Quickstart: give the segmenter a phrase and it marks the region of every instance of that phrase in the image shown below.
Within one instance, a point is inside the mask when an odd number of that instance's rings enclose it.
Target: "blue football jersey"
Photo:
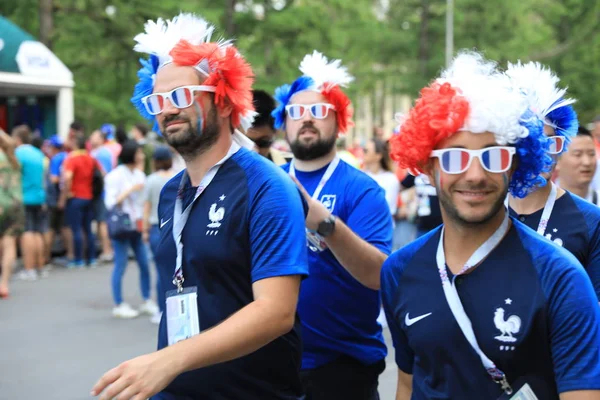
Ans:
[[[567,192],[556,201],[546,229],[545,237],[558,245],[563,247],[573,254],[585,268],[592,282],[596,294],[600,302],[600,208],[573,194]],[[531,228],[537,231],[543,209],[529,215],[520,215],[510,208],[510,214]]]
[[[220,323],[253,301],[252,283],[262,279],[288,275],[307,275],[308,269],[305,241],[305,218],[299,192],[293,182],[283,171],[261,156],[242,148],[223,164],[210,184],[194,204],[182,234],[184,287],[197,287],[200,331],[204,331]],[[291,331],[251,354],[231,361],[185,373],[177,377],[156,399],[173,400],[213,398],[228,399],[301,399],[302,391],[299,376],[301,357],[300,327],[298,321]],[[161,281],[165,291],[176,289],[172,282],[176,258],[176,248],[173,236],[173,212],[182,172],[169,181],[162,190],[158,212],[160,220],[160,239],[156,259]],[[163,315],[159,330],[158,348],[167,347],[166,319]],[[191,202],[196,191],[189,183],[184,189],[184,207]]]
[[[469,274],[454,276],[447,267],[448,275],[454,283],[481,349],[506,375],[509,383],[522,378],[529,384],[539,399],[558,399],[558,393],[577,390],[600,390],[600,310],[588,276],[573,255],[549,242],[527,227],[511,218],[513,224],[505,237],[483,262]],[[394,344],[396,363],[403,372],[413,375],[413,399],[498,399],[502,393],[499,385],[492,381],[480,359],[463,334],[450,309],[444,294],[436,262],[436,252],[441,232],[438,228],[391,255],[385,263],[382,272],[382,298]]]
[[[302,282],[299,301],[298,310],[302,325],[303,351],[302,369],[312,369],[333,361],[342,355],[353,357],[365,364],[372,364],[385,358],[387,351],[382,334],[382,329],[377,320],[381,306],[379,292],[365,287],[353,277],[338,261],[330,250],[321,251],[309,245],[309,266],[310,276]],[[391,252],[393,223],[385,197],[385,192],[376,182],[361,171],[351,166],[342,160],[323,188],[318,199],[337,217],[341,219],[354,233],[387,255]],[[313,194],[324,174],[328,165],[318,170],[309,172],[295,171],[296,177],[309,194]],[[289,164],[282,167],[289,172]]]

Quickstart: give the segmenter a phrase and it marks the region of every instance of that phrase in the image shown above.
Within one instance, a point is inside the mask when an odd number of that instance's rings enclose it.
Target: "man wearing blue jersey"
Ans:
[[[351,103],[341,89],[352,79],[337,59],[330,62],[317,51],[304,58],[300,66],[303,75],[291,85],[285,85],[277,89],[275,96],[280,105],[273,112],[277,128],[284,127],[294,158],[284,169],[298,181],[310,208],[306,222],[306,240],[309,250],[310,277],[302,283],[298,308],[301,321],[303,342],[302,375],[308,400],[352,399],[361,400],[378,399],[378,377],[385,367],[386,348],[377,319],[380,311],[379,284],[381,266],[391,249],[393,224],[383,189],[367,175],[341,160],[336,153],[336,140],[338,133],[344,133],[351,120]]]
[[[599,301],[600,301],[600,208],[550,182],[521,199],[511,196],[509,202],[511,215],[556,244],[563,247],[573,254],[585,268],[590,277]],[[518,88],[526,93],[530,108],[538,114],[538,118],[544,121],[544,129],[551,142],[549,150],[555,163],[561,154],[565,152],[572,138],[577,134],[578,128],[577,117],[571,104],[576,100],[565,98],[566,90],[557,88],[558,79],[551,71],[536,63],[531,62],[526,64],[510,64],[507,73]],[[542,176],[548,181],[551,177],[553,172],[548,172]]]
[[[444,224],[390,256],[382,268],[382,298],[394,344],[398,375],[397,400],[419,399],[540,399],[583,400],[600,398],[600,313],[590,281],[581,265],[571,254],[541,237],[508,215],[503,203],[508,191],[520,198],[544,181],[539,175],[550,167],[552,159],[546,154],[548,140],[543,133],[543,123],[529,111],[526,99],[517,90],[512,90],[507,76],[497,72],[494,65],[475,53],[460,53],[441,77],[424,89],[397,136],[392,139],[392,155],[404,169],[427,174],[437,188]]]
[[[132,99],[145,116],[154,117],[167,141],[185,159],[187,168],[166,184],[162,192],[158,209],[160,237],[156,259],[161,281],[167,290],[166,309],[159,328],[159,351],[126,362],[105,374],[93,389],[95,395],[102,393],[101,398],[180,400],[197,399],[261,400],[272,399],[303,399],[299,373],[301,355],[296,308],[301,277],[308,273],[304,236],[304,215],[300,196],[294,184],[280,169],[263,157],[241,146],[253,144],[234,127],[248,128],[254,115],[251,92],[252,72],[250,67],[229,41],[210,42],[213,27],[192,14],[182,14],[169,21],[149,22],[145,34],[138,34],[136,50],[152,54],[139,74],[141,79]]]

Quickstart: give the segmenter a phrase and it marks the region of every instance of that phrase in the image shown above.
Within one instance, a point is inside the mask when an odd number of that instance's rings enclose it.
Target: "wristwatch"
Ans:
[[[323,237],[325,237],[329,236],[334,232],[335,228],[336,217],[333,215],[329,215],[326,219],[319,223],[317,230],[317,233]]]

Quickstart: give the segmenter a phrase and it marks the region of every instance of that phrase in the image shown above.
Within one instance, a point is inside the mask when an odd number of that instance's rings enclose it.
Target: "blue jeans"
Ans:
[[[143,299],[147,301],[150,297],[150,279],[146,249],[142,240],[141,234],[137,233],[129,239],[123,240],[119,240],[113,239],[111,240],[114,251],[115,259],[115,263],[112,275],[112,287],[113,299],[116,305],[120,305],[123,301],[122,296],[122,281],[128,261],[128,253],[129,245],[133,249],[140,272],[140,286]]]
[[[152,225],[149,234],[149,238],[150,246],[154,259],[157,275],[156,273],[157,279],[156,286],[158,303],[160,311],[164,313],[166,305],[165,291],[162,288],[160,280],[160,274],[158,270],[158,266],[156,263],[156,259],[157,251],[160,240],[160,233],[158,225]]]
[[[92,221],[94,213],[91,200],[77,198],[73,198],[67,201],[66,210],[66,216],[69,226],[72,231],[74,247],[74,261],[79,264],[83,263],[83,237],[82,233],[86,235],[87,251],[87,256],[86,258],[89,263],[93,262],[95,258],[95,238],[92,231]]]

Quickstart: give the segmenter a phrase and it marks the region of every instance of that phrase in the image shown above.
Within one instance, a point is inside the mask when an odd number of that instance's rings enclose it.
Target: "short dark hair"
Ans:
[[[255,110],[258,114],[255,117],[252,127],[260,127],[267,126],[271,128],[269,129],[275,130],[274,125],[274,119],[271,115],[271,113],[275,108],[275,102],[273,98],[265,91],[261,90],[252,90],[253,98],[253,103]]]
[[[157,171],[164,170],[168,170],[172,167],[173,161],[172,159],[158,159],[160,160],[155,159],[154,162],[155,170]]]
[[[122,148],[119,157],[119,162],[126,165],[135,163],[135,157],[136,153],[140,147],[136,141],[132,140],[127,140],[122,144]]]
[[[35,136],[32,138],[31,145],[41,150],[44,143],[44,139],[43,139],[39,136]]]
[[[149,131],[147,126],[145,124],[141,123],[138,123],[133,126],[142,134],[142,136],[146,137],[148,132]]]
[[[86,148],[86,138],[83,134],[79,133],[81,134],[77,134],[74,139],[74,143],[77,148],[77,149],[81,150]]]
[[[581,125],[579,125],[578,129],[577,136],[588,136],[592,137],[590,130]]]
[[[116,142],[122,145],[129,140],[127,133],[123,125],[119,125],[116,129],[115,136]]]
[[[83,134],[84,130],[84,126],[81,122],[77,121],[73,121],[70,125],[70,129],[74,130],[75,131],[82,132]]]
[[[31,130],[29,126],[22,124],[24,125],[19,125],[12,129],[12,136],[14,137],[18,137],[23,144],[31,144],[32,138],[32,134]]]

